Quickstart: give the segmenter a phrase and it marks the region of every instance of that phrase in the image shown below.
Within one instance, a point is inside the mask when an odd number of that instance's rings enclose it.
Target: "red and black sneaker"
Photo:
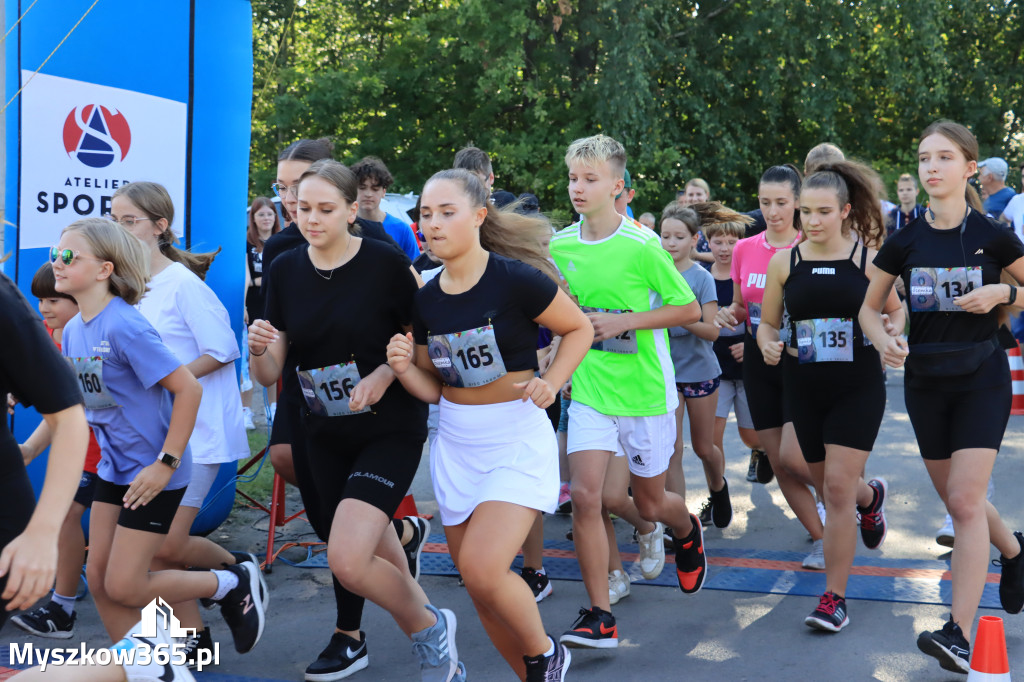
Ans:
[[[707,567],[707,560],[704,552],[702,528],[699,518],[691,512],[690,517],[694,528],[686,538],[674,538],[676,569],[677,567],[677,577],[680,588],[685,594],[692,594],[700,591],[706,575]]]
[[[559,642],[571,648],[616,648],[618,644],[616,621],[612,613],[595,606],[591,610],[579,609],[580,616],[570,630],[561,635]]]
[[[885,538],[887,530],[887,524],[885,516],[885,504],[887,493],[887,484],[884,478],[879,477],[870,480],[867,485],[874,491],[874,500],[867,508],[857,507],[862,540],[867,549],[876,549],[881,546]]]

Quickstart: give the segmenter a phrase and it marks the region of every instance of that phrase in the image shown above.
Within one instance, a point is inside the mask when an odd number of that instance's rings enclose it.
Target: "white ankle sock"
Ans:
[[[551,643],[551,644],[548,650],[544,654],[545,657],[551,657],[555,652],[555,642],[551,637],[547,637]]]
[[[239,582],[238,576],[234,572],[225,570],[213,570],[212,573],[218,578],[218,585],[217,590],[211,598],[215,601],[222,601],[231,590],[238,586]]]
[[[74,606],[76,600],[74,596],[68,597],[58,594],[54,591],[51,597],[51,601],[59,605],[69,617],[74,613]]]

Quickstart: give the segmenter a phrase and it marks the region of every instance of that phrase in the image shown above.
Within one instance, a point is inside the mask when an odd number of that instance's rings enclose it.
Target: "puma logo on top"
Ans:
[[[812,269],[812,274],[829,275],[836,275],[835,267],[816,267]]]
[[[751,273],[748,275],[747,286],[759,289],[764,289],[766,284],[766,274],[762,273]]]

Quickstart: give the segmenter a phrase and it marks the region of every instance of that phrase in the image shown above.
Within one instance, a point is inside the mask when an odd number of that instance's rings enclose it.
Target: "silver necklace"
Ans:
[[[330,281],[332,278],[335,271],[344,265],[350,247],[353,240],[350,234],[348,243],[342,258],[342,262],[337,266],[328,271],[330,274],[326,276],[322,274],[321,270],[314,265],[311,256],[310,258],[310,262],[316,274],[326,281]]]

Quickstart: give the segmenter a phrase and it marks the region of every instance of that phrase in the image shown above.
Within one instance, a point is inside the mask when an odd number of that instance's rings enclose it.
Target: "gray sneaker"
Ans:
[[[455,614],[446,608],[440,610],[429,604],[425,607],[436,616],[437,622],[429,628],[412,634],[413,650],[420,660],[421,682],[465,682],[466,676],[464,665],[458,659],[455,634],[457,626]]]
[[[806,569],[825,570],[825,559],[823,551],[823,540],[820,539],[813,542],[811,553],[806,556],[802,563],[802,567]]]

